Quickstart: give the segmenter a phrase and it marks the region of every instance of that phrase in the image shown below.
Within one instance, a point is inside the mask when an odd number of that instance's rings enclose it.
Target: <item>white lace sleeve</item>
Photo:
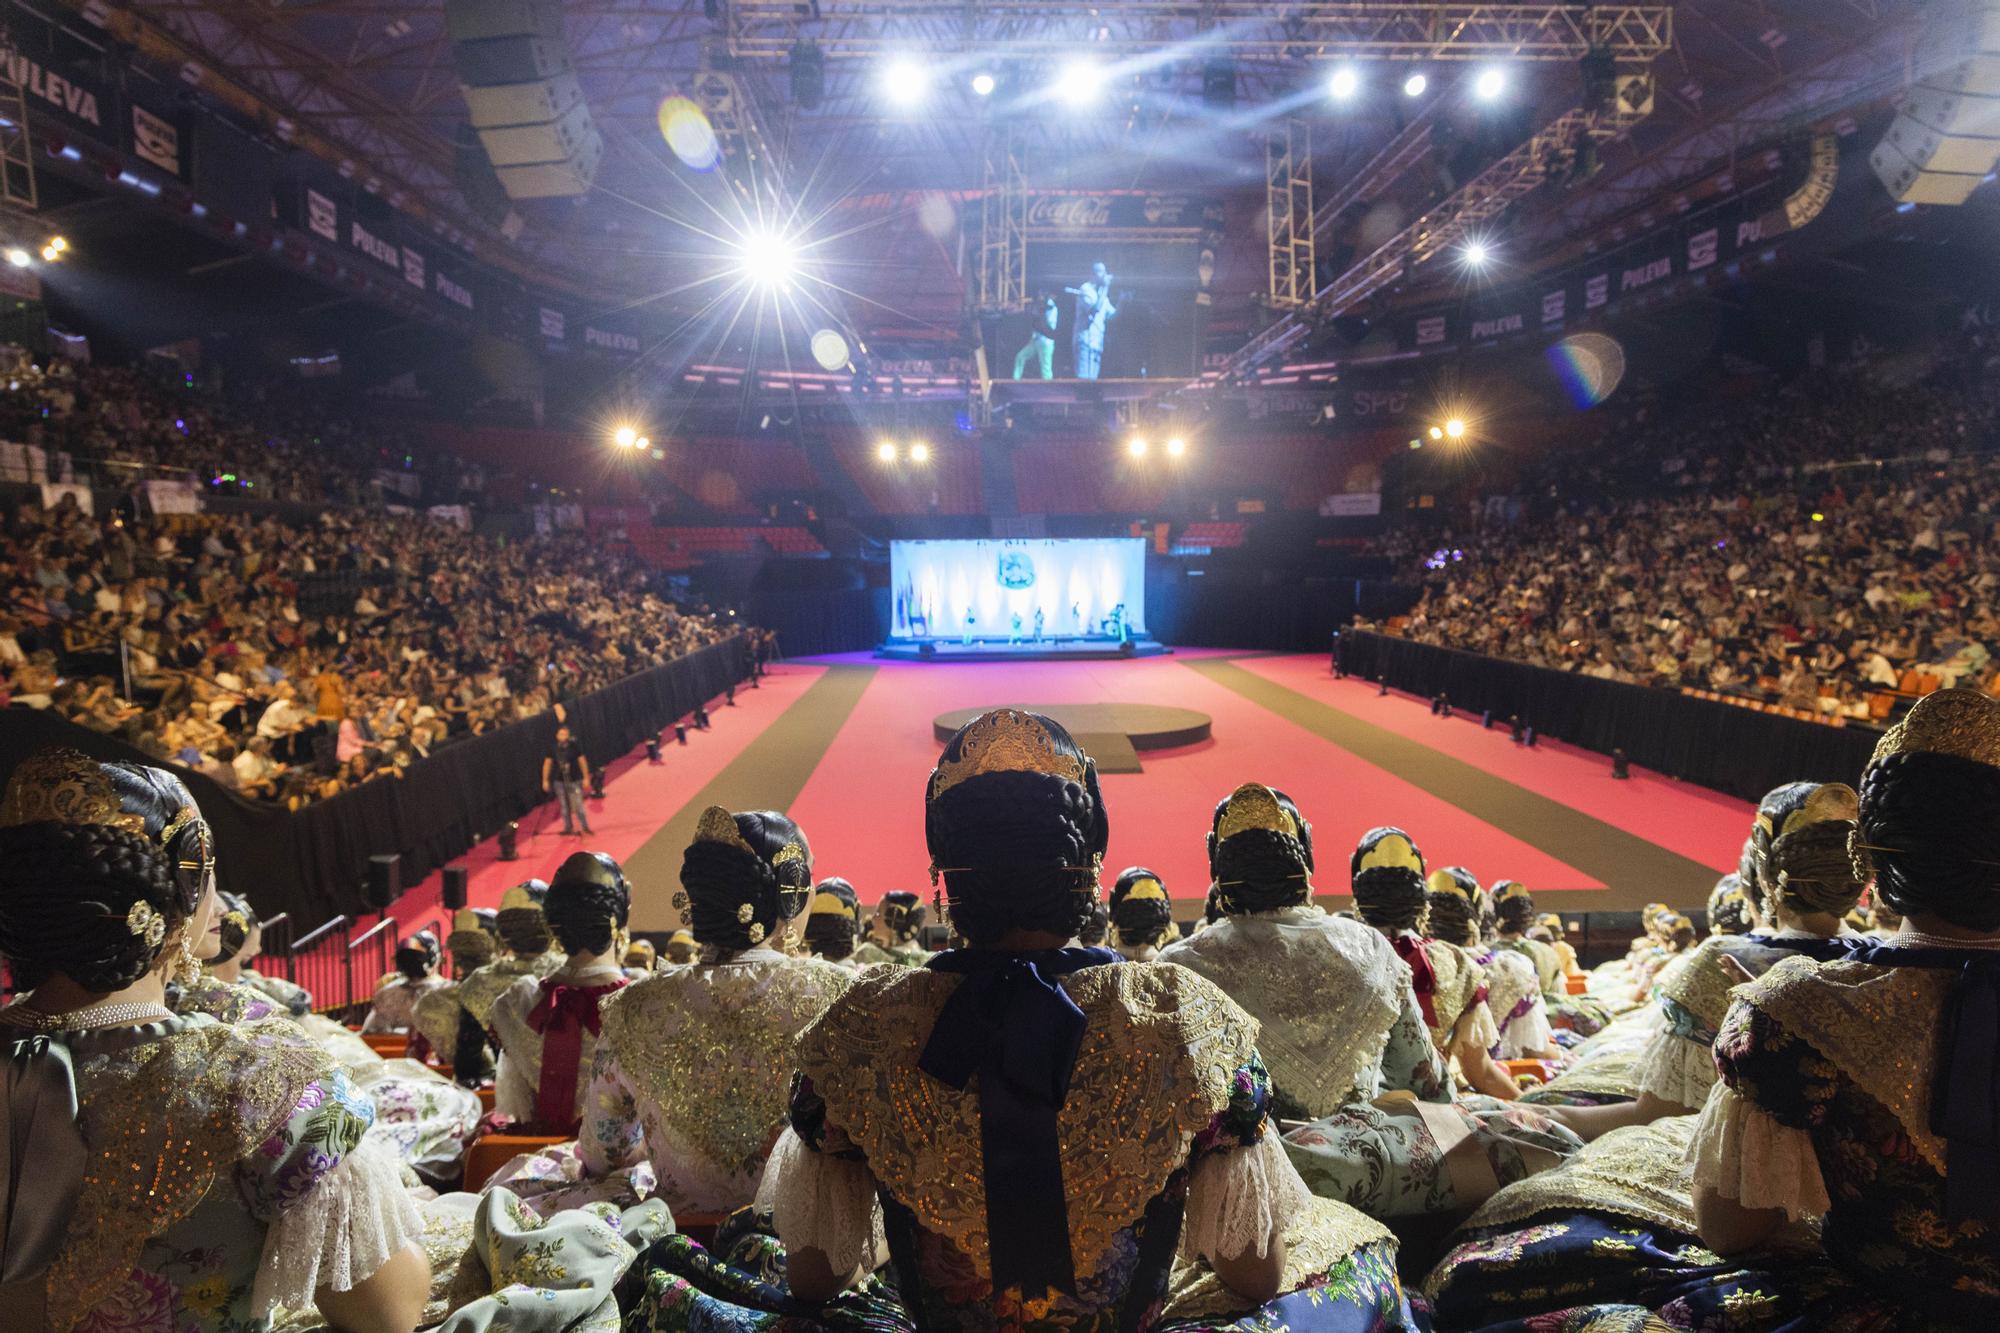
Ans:
[[[1529,1009],[1510,1021],[1501,1035],[1501,1059],[1521,1058],[1550,1049],[1554,1044],[1553,1033],[1542,998],[1538,994]]]
[[[1718,1077],[1712,1048],[1663,1028],[1651,1037],[1637,1059],[1638,1088],[1669,1102],[1695,1110],[1705,1106]]]
[[[1452,1035],[1455,1043],[1469,1043],[1479,1049],[1490,1051],[1499,1043],[1499,1031],[1489,1005],[1485,1000],[1480,1000],[1463,1013],[1454,1027]]]
[[[402,1248],[421,1245],[423,1221],[404,1189],[397,1161],[374,1140],[363,1140],[298,1202],[287,1205],[268,1227],[253,1290],[253,1308],[267,1311],[276,1303],[291,1309],[309,1309],[320,1286],[346,1292],[368,1279]]]
[[[1805,1131],[1786,1126],[1723,1083],[1718,1082],[1702,1109],[1693,1144],[1694,1184],[1715,1189],[1722,1197],[1735,1200],[1745,1208],[1782,1208],[1790,1220],[1822,1216],[1829,1210],[1830,1202],[1810,1137]]]
[[[865,1164],[812,1151],[789,1126],[781,1134],[767,1162],[755,1202],[773,1208],[776,1230],[788,1250],[810,1248],[825,1254],[833,1273],[846,1273],[863,1264],[869,1272],[885,1261],[887,1246],[874,1181]]]
[[[1268,1127],[1255,1145],[1211,1152],[1197,1161],[1190,1174],[1181,1249],[1184,1260],[1221,1255],[1266,1254],[1273,1238],[1282,1236],[1286,1222],[1312,1203],[1312,1195],[1284,1151],[1276,1129]]]

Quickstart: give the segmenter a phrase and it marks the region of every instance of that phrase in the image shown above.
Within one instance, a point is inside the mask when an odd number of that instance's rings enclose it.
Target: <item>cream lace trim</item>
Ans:
[[[881,1211],[873,1180],[865,1164],[813,1152],[787,1127],[775,1145],[756,1196],[757,1204],[773,1208],[775,1227],[789,1252],[808,1247],[824,1253],[834,1273],[847,1273],[863,1263],[870,1272],[886,1260],[887,1246]]]
[[[363,1140],[300,1201],[288,1205],[268,1229],[252,1293],[253,1308],[263,1312],[278,1304],[295,1309],[309,1308],[319,1287],[347,1292],[368,1279],[401,1249],[421,1245],[425,1224],[403,1186],[398,1161],[376,1140]]]
[[[1693,1182],[1708,1187],[1748,1208],[1783,1208],[1792,1221],[1824,1216],[1831,1206],[1813,1143],[1805,1131],[1786,1126],[1725,1085],[1718,1084],[1699,1115],[1693,1148]]]
[[[1772,1017],[1790,1036],[1805,1042],[1838,1067],[1844,1075],[1893,1114],[1915,1148],[1940,1175],[1945,1174],[1945,1142],[1930,1130],[1930,1099],[1939,1046],[1935,1039],[1912,1040],[1912,1034],[1933,1034],[1957,972],[1940,968],[1890,968],[1843,961],[1820,964],[1800,956],[1786,959],[1740,992],[1743,999]]]
[[[1711,1046],[1663,1030],[1653,1036],[1639,1056],[1637,1068],[1637,1090],[1643,1093],[1649,1092],[1666,1101],[1687,1108],[1690,1113],[1702,1107],[1719,1079]]]
[[[1184,1262],[1253,1252],[1260,1257],[1268,1253],[1272,1242],[1281,1238],[1286,1221],[1305,1212],[1312,1195],[1285,1154],[1279,1136],[1267,1131],[1255,1145],[1213,1152],[1197,1162],[1190,1174],[1180,1255]]]
[[[1441,1050],[1449,1050],[1452,1036],[1486,978],[1483,969],[1464,949],[1443,941],[1428,939],[1422,942],[1436,978],[1431,1007],[1437,1021],[1432,1028],[1433,1039]],[[1488,1050],[1497,1040],[1497,1030],[1489,1012],[1483,1026],[1471,1034]]]
[[[1255,1051],[1257,1024],[1215,986],[1188,970],[1164,963],[1123,963],[1071,973],[1061,983],[1088,1020],[1059,1127],[1073,1264],[1077,1274],[1096,1272],[1115,1233],[1132,1223],[1186,1159],[1190,1142],[1228,1102],[1235,1073]],[[828,1106],[830,1120],[861,1149],[875,1178],[928,1228],[950,1240],[983,1273],[991,1272],[977,1083],[962,1091],[945,1086],[916,1067],[938,1012],[962,978],[936,971],[864,971],[850,992],[801,1038],[798,1062]]]
[[[1393,1240],[1387,1227],[1342,1202],[1310,1196],[1289,1218],[1284,1228],[1285,1262],[1278,1290],[1288,1293],[1303,1290],[1363,1246]],[[1223,1283],[1207,1263],[1178,1263],[1171,1276],[1162,1323],[1201,1320],[1232,1323],[1244,1317],[1246,1301]],[[1243,1320],[1254,1326],[1257,1320]]]
[[[1379,1063],[1386,1038],[1399,1013],[1402,965],[1381,933],[1309,907],[1229,918],[1161,952],[1159,960],[1190,968],[1218,985],[1259,1022],[1258,1046],[1276,1086],[1313,1116],[1327,1115],[1349,1100],[1373,1096],[1369,1070]]]
[[[1618,1128],[1587,1145],[1577,1155],[1546,1171],[1512,1183],[1487,1200],[1464,1224],[1462,1230],[1513,1227],[1576,1211],[1630,1218],[1689,1237],[1696,1234],[1686,1162],[1697,1118],[1676,1115],[1646,1125]]]

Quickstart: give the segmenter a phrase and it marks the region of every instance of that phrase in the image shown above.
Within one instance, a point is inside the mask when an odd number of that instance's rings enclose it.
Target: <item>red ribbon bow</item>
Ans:
[[[537,1127],[547,1133],[573,1134],[581,1123],[575,1107],[582,1047],[581,1035],[586,1026],[593,1035],[601,1033],[601,999],[628,984],[623,977],[601,986],[578,986],[548,978],[539,982],[540,998],[527,1017],[528,1026],[544,1038],[535,1118]]]
[[[1413,987],[1426,1023],[1434,1029],[1437,1025],[1434,997],[1436,986],[1436,973],[1422,942],[1412,935],[1399,934],[1391,942],[1395,952],[1412,971]]]

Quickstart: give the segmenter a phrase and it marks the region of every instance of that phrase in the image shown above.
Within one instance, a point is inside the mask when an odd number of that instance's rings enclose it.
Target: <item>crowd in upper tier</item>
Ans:
[[[1913,671],[1944,685],[1988,686],[2000,664],[2000,557],[1992,529],[2000,515],[2000,469],[1994,463],[1996,393],[1974,365],[1954,365],[1916,387],[1879,388],[1858,377],[1818,376],[1759,398],[1689,395],[1686,405],[1620,414],[1588,445],[1550,452],[1514,490],[1525,499],[1518,521],[1404,528],[1384,545],[1424,587],[1404,632],[1420,640],[1615,680],[1732,692],[1840,717],[1882,716],[1870,695],[1900,688]]]
[[[1429,862],[1409,831],[1385,824],[1339,846],[1347,872],[1330,874],[1305,801],[1251,781],[1222,796],[1206,834],[1210,874],[1203,920],[1183,929],[1158,874],[1133,865],[1100,890],[1110,817],[1091,757],[1053,720],[1009,708],[981,714],[951,737],[924,787],[938,939],[916,894],[888,894],[870,921],[852,884],[818,877],[808,833],[779,811],[705,810],[686,849],[663,958],[630,938],[631,884],[610,855],[578,851],[552,877],[402,941],[359,1034],[310,1012],[310,996],[255,972],[255,912],[213,888],[215,846],[188,792],[168,773],[49,749],[18,767],[0,797],[0,944],[19,994],[1,1013],[7,1189],[0,1192],[7,1326],[88,1333],[473,1330],[1256,1330],[1974,1330],[2000,1309],[2000,1108],[1991,1071],[2000,1027],[2000,904],[1991,831],[2000,825],[2000,702],[1970,690],[1931,694],[1885,737],[1858,783],[1793,782],[1766,795],[1698,930],[1688,916],[1654,905],[1627,953],[1588,972],[1527,886]],[[1354,910],[1328,913],[1314,898],[1338,876]],[[372,1044],[400,1030],[414,1058],[385,1060]],[[499,1130],[530,1137],[492,1174]]]

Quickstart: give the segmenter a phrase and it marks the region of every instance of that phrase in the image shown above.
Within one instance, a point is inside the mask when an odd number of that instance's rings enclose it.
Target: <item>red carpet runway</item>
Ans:
[[[591,803],[593,839],[563,839],[551,806],[524,822],[523,859],[500,864],[490,843],[467,856],[474,905],[495,903],[505,886],[531,874],[546,877],[566,854],[584,845],[621,857],[635,881],[635,928],[669,930],[681,851],[703,806],[787,809],[809,834],[819,876],[842,874],[872,903],[891,888],[930,893],[922,830],[922,787],[938,752],[930,720],[946,710],[1028,702],[1142,702],[1198,710],[1214,719],[1210,741],[1142,755],[1143,773],[1110,773],[1102,779],[1113,825],[1105,882],[1126,864],[1149,864],[1190,915],[1207,889],[1204,841],[1214,803],[1243,781],[1257,780],[1290,792],[1314,825],[1320,891],[1330,902],[1345,894],[1348,855],[1360,834],[1379,822],[1405,826],[1433,865],[1463,864],[1484,882],[1515,877],[1564,910],[1630,909],[1654,899],[1698,907],[1718,874],[1734,867],[1753,809],[1740,801],[1635,769],[1630,781],[1613,780],[1606,758],[1547,741],[1530,750],[1469,718],[1439,719],[1423,701],[1332,678],[1325,656],[1265,656],[1185,651],[1170,657],[1113,662],[891,663],[860,655],[779,665],[757,691],[738,691],[738,707],[714,709],[715,728],[668,747],[659,767],[628,759],[613,767],[607,800]],[[398,904],[397,914],[412,921],[436,914],[436,876]]]

